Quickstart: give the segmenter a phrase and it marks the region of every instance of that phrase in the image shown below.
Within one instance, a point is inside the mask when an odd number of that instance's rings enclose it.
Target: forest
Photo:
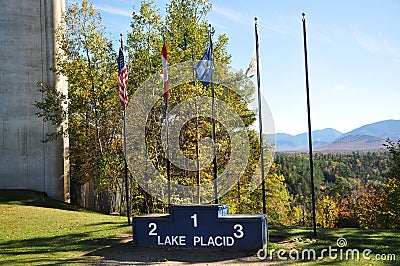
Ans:
[[[43,101],[35,103],[39,116],[52,124],[55,130],[46,136],[42,141],[51,141],[63,134],[68,135],[70,143],[69,153],[71,188],[71,202],[106,213],[126,214],[126,187],[130,192],[128,198],[133,216],[142,214],[167,211],[168,204],[153,197],[139,185],[137,176],[130,172],[128,181],[124,177],[124,166],[125,162],[122,133],[123,115],[118,92],[117,50],[114,46],[115,40],[108,36],[100,16],[90,1],[85,0],[80,3],[72,3],[68,5],[63,22],[56,30],[58,52],[53,70],[68,79],[68,95],[63,95],[43,81],[38,81],[38,88],[44,95]],[[387,152],[356,152],[343,154],[329,153],[314,153],[314,172],[318,227],[399,228],[400,169],[400,142],[388,140],[386,144]],[[128,34],[125,48],[129,72],[128,95],[133,96],[144,81],[162,69],[161,50],[164,42],[168,46],[169,65],[199,60],[209,44],[209,36],[206,14],[211,10],[211,2],[206,0],[169,1],[163,14],[152,0],[144,0],[132,15],[131,30]],[[270,223],[286,225],[311,225],[311,192],[308,154],[277,153],[273,158],[272,148],[265,146],[263,150],[266,162],[265,188],[266,208]],[[256,120],[256,112],[248,107],[248,103],[255,90],[247,81],[238,81],[237,77],[244,74],[240,72],[226,76],[235,82],[234,88],[227,88],[222,85],[215,86],[216,97],[230,105],[242,120],[248,136],[249,148],[249,158],[244,172],[230,190],[219,198],[219,204],[229,204],[231,213],[262,213],[262,196],[261,185],[254,188],[251,179],[255,175],[260,151],[257,133],[252,125]],[[146,145],[151,163],[157,171],[165,173],[166,158],[160,138],[164,111],[162,96],[152,109],[146,122]],[[211,119],[203,116],[185,123],[178,142],[185,157],[200,160],[202,155],[197,146],[203,139],[211,137]],[[192,97],[210,95],[210,86],[194,81],[177,86],[169,91],[168,102],[172,107]],[[231,155],[231,137],[221,123],[216,123],[216,156],[219,163],[218,171],[222,173]],[[229,65],[232,56],[227,52],[228,36],[215,33],[213,37],[214,60]],[[198,173],[171,166],[172,181],[182,184],[194,184]],[[197,181],[203,184],[212,182],[212,166],[203,168]],[[68,129],[59,126],[68,120]],[[174,120],[183,118],[175,115]]]
[[[389,220],[394,219],[396,211],[390,209],[387,201],[394,200],[396,196],[391,189],[397,180],[391,178],[392,156],[389,152],[367,152],[337,153],[315,153],[313,157],[315,190],[317,203],[317,223],[324,227],[362,227],[369,228],[396,227],[395,219],[390,224]],[[311,195],[309,158],[309,154],[278,153],[275,158],[275,162],[281,167],[279,171],[285,178],[285,183],[292,198],[291,202],[292,210],[300,208],[301,216],[293,217],[299,224],[310,225],[311,202],[310,195]],[[388,142],[388,147],[392,147],[393,143]]]

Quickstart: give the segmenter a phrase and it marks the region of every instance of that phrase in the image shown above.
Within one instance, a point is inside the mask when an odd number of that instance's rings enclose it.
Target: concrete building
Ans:
[[[38,111],[34,105],[34,101],[41,101],[43,96],[38,90],[37,83],[43,81],[67,94],[67,85],[64,78],[55,75],[49,68],[54,66],[55,38],[54,30],[61,20],[61,15],[65,8],[65,0],[0,0],[0,114],[1,118],[0,127],[0,189],[31,189],[47,193],[51,197],[63,201],[69,202],[69,167],[67,157],[68,139],[61,138],[53,142],[45,143],[41,141],[47,132],[51,132],[51,126],[35,115]]]

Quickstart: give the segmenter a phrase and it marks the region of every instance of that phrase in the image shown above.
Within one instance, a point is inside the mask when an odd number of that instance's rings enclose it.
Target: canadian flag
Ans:
[[[167,49],[165,44],[164,42],[162,49],[162,53],[161,57],[162,61],[162,65],[163,69],[162,68],[161,74],[164,84],[164,99],[167,100],[168,98],[168,58]]]

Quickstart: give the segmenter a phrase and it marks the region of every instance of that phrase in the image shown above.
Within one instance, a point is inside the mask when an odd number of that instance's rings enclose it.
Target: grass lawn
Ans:
[[[126,217],[106,215],[88,211],[78,207],[49,199],[43,194],[25,190],[0,190],[0,265],[48,265],[89,262],[84,255],[94,250],[106,247],[116,243],[115,236],[131,231],[131,227],[127,225]]]
[[[266,260],[270,258],[272,251],[272,259],[279,261],[285,261],[278,258],[278,249],[285,249],[285,252],[281,250],[281,258],[287,258],[287,263],[300,263],[304,265],[400,265],[400,231],[396,230],[372,229],[346,228],[337,228],[333,229],[323,228],[317,228],[318,240],[313,239],[312,228],[275,226],[271,226],[269,231],[271,244],[270,245]],[[303,252],[305,260],[301,261]],[[300,260],[295,259],[297,255]],[[313,252],[315,250],[315,258]]]
[[[94,254],[100,254],[104,251],[111,250],[113,254],[133,254],[131,243],[119,244],[117,236],[131,232],[131,227],[127,225],[126,217],[106,215],[93,212],[71,205],[49,199],[44,194],[25,190],[0,190],[0,265],[44,265],[67,264],[89,264],[99,262]],[[303,227],[288,227],[272,225],[269,228],[270,241],[265,262],[260,261],[254,254],[248,262],[255,265],[274,262],[283,265],[289,264],[297,265],[400,265],[400,231],[392,230],[369,230],[349,228],[339,229],[318,229],[318,240],[314,240],[312,236],[312,229]],[[171,260],[184,263],[178,254],[171,255]],[[129,258],[133,260],[139,259],[143,254],[134,254]],[[343,241],[340,248],[337,241],[340,237],[347,242],[345,246]],[[222,260],[215,260],[215,266]],[[157,256],[150,252],[149,257]],[[305,260],[301,260],[303,252]],[[188,253],[182,250],[178,252]],[[363,253],[368,259],[364,258]]]

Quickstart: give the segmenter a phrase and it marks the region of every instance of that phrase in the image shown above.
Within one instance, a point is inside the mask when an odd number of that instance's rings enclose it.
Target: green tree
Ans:
[[[129,83],[139,85],[153,72],[161,71],[161,60],[160,55],[163,40],[168,48],[169,66],[187,61],[189,65],[194,66],[201,57],[209,43],[207,15],[211,8],[211,2],[202,0],[184,1],[173,0],[167,4],[165,20],[159,15],[159,11],[153,1],[142,1],[139,11],[134,13],[131,25],[132,32],[128,34],[128,49],[130,57],[130,67],[132,72],[143,73],[136,80]],[[231,212],[261,212],[261,191],[258,187],[252,194],[250,185],[255,169],[258,164],[259,148],[257,133],[249,128],[255,121],[255,111],[249,109],[248,103],[254,94],[254,87],[242,81],[234,83],[239,76],[232,73],[225,77],[231,80],[235,90],[241,90],[240,97],[231,89],[215,83],[215,93],[217,98],[229,104],[239,114],[248,130],[249,139],[251,144],[250,157],[246,170],[236,186],[222,198],[221,202],[229,203]],[[179,141],[181,152],[188,158],[202,160],[203,152],[200,146],[199,155],[196,154],[197,144],[203,139],[211,137],[211,121],[209,117],[188,120],[180,132]],[[166,159],[159,137],[162,128],[164,107],[161,100],[153,107],[146,126],[146,139],[148,151],[153,163],[160,172],[165,171]],[[273,171],[267,177],[268,212],[273,214],[277,222],[285,223],[290,209],[287,191],[282,176]],[[205,86],[193,79],[194,81],[171,88],[169,92],[169,104],[171,109],[181,102],[196,96],[211,96],[211,86]],[[220,174],[224,169],[230,158],[230,150],[231,144],[227,130],[217,121],[216,126],[217,150],[217,161]],[[213,39],[214,57],[216,62],[230,64],[230,57],[227,52],[228,37],[224,34],[218,35],[214,34]],[[196,185],[197,171],[187,171],[171,165],[171,178],[180,184],[189,185]],[[212,164],[200,170],[200,184],[206,184],[212,182]],[[184,111],[179,116],[175,116],[173,120],[185,120]],[[279,205],[274,201],[280,201]],[[280,205],[281,209],[277,210]]]
[[[121,108],[118,97],[117,87],[116,54],[110,40],[106,38],[105,29],[98,14],[91,3],[85,0],[80,3],[69,4],[63,23],[57,30],[57,44],[59,49],[56,72],[67,77],[69,85],[68,110],[64,115],[58,107],[65,99],[43,84],[42,89],[51,96],[42,106],[38,105],[44,118],[52,119],[56,125],[59,119],[64,120],[68,114],[69,126],[71,174],[72,183],[78,185],[93,181],[98,193],[102,191],[114,192],[114,198],[122,188],[118,178],[123,177],[123,157],[121,135]],[[127,37],[128,63],[130,76],[128,86],[129,94],[133,95],[138,87],[153,73],[158,73],[161,69],[161,49],[163,41],[167,44],[170,65],[185,62],[192,66],[201,58],[209,42],[208,27],[206,16],[211,9],[210,0],[193,0],[185,1],[173,0],[166,5],[166,12],[164,20],[154,1],[143,0],[138,10],[134,12],[130,32]],[[234,88],[215,84],[215,94],[217,98],[229,104],[241,118],[248,131],[250,145],[250,155],[245,172],[238,183],[237,194],[241,195],[249,210],[256,205],[261,207],[260,188],[248,194],[260,153],[257,134],[250,126],[256,121],[256,112],[249,109],[248,105],[254,93],[254,87],[247,81],[240,80],[242,73],[221,72]],[[187,157],[201,161],[205,153],[198,145],[202,140],[211,137],[211,119],[205,115],[195,119],[188,120],[180,132],[179,141],[182,153]],[[165,171],[166,159],[160,139],[160,134],[164,118],[164,104],[162,98],[154,106],[146,122],[146,142],[152,162],[159,171]],[[267,195],[270,199],[268,208],[272,213],[276,212],[276,221],[283,223],[288,220],[288,196],[283,176],[273,170],[267,177]],[[173,88],[169,92],[169,103],[172,108],[179,103],[195,96],[211,96],[210,87],[194,80]],[[158,201],[139,188],[135,181],[132,198],[135,213],[162,211],[167,205]],[[219,171],[223,171],[231,155],[230,148],[232,144],[227,130],[221,123],[216,122],[217,156]],[[214,57],[216,62],[230,64],[230,56],[227,52],[228,37],[222,33],[213,37]],[[186,185],[194,185],[197,176],[195,172],[172,167],[171,174],[174,181]],[[212,166],[210,165],[200,171],[201,185],[212,182]],[[234,202],[234,198],[227,196],[222,199],[227,203]],[[175,120],[185,120],[184,112]],[[281,205],[282,209],[277,209],[277,202]],[[240,95],[233,91],[240,91]]]
[[[162,42],[165,41],[167,47],[170,66],[183,62],[193,67],[202,56],[209,42],[208,33],[208,24],[205,17],[212,7],[209,1],[197,0],[183,2],[174,0],[167,4],[165,20],[162,20],[154,1],[142,1],[138,12],[134,12],[131,27],[132,31],[128,35],[128,47],[131,71],[141,73],[138,77],[131,77],[131,84],[140,84],[152,74],[161,71],[161,52]],[[189,119],[185,124],[180,132],[179,141],[181,151],[186,157],[201,161],[203,154],[201,147],[197,156],[198,143],[203,139],[211,137],[211,121],[209,117],[200,116],[196,119]],[[146,125],[146,146],[153,163],[159,172],[165,171],[166,159],[160,139],[162,124],[164,120],[164,104],[161,98],[153,107]],[[168,101],[171,109],[180,103],[196,96],[211,96],[211,86],[205,86],[193,79],[193,81],[170,88]],[[255,112],[249,110],[246,102],[229,88],[215,84],[215,94],[217,98],[229,104],[241,117],[247,128],[255,121]],[[217,158],[219,171],[222,172],[226,163],[229,159],[230,153],[229,149],[231,145],[228,132],[218,121],[216,127],[217,149]],[[229,64],[230,56],[226,53],[228,38],[224,35],[213,36],[214,58],[217,63]],[[171,177],[175,182],[185,185],[196,185],[197,171],[187,171],[171,165]],[[212,164],[200,171],[201,184],[209,184],[212,179]],[[249,100],[255,89],[249,84],[238,82],[235,86],[243,91],[243,95]],[[175,122],[180,120],[185,122],[185,111],[173,118]],[[229,74],[232,81],[240,75]]]
[[[387,174],[388,177],[400,179],[400,138],[397,142],[392,142],[392,141],[388,139],[384,145],[386,147],[390,154],[390,166],[389,170]]]
[[[62,116],[64,121],[68,116],[68,134],[70,142],[69,151],[71,184],[73,188],[88,182],[93,182],[96,193],[105,192],[115,200],[116,191],[121,190],[118,178],[123,177],[123,157],[121,141],[121,107],[118,103],[116,60],[116,54],[110,40],[106,38],[105,28],[102,24],[101,18],[94,8],[91,2],[85,0],[80,3],[73,3],[68,6],[62,22],[56,30],[56,36],[57,48],[55,73],[67,77],[68,85],[68,101],[67,115]],[[37,105],[43,117],[52,118],[51,102],[55,103],[66,96],[58,95],[47,88],[46,93],[49,100]],[[103,209],[104,212],[117,211],[115,206]],[[97,202],[98,209],[102,208]]]
[[[400,194],[400,138],[396,143],[389,140],[385,144],[390,154],[391,163],[387,175],[388,179],[384,186],[384,190],[386,198],[386,207],[384,211],[385,219],[388,227],[393,228],[399,229],[400,227],[399,223],[400,217],[400,206],[399,202]]]

